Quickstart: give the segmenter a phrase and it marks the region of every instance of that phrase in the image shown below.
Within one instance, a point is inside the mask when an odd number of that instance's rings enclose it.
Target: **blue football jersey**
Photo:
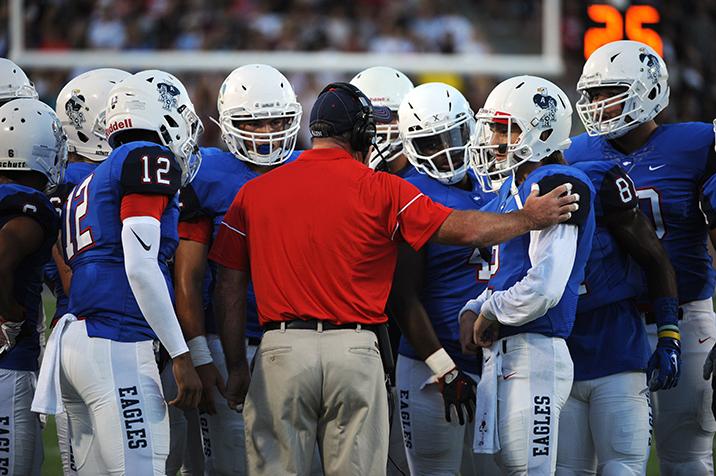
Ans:
[[[69,300],[68,311],[86,320],[88,335],[124,342],[133,342],[156,339],[156,335],[142,315],[129,284],[125,270],[121,234],[120,208],[123,196],[130,194],[161,194],[169,197],[169,202],[160,219],[161,235],[158,262],[173,301],[173,289],[167,262],[174,254],[178,241],[178,192],[181,181],[181,170],[169,148],[152,143],[138,141],[125,144],[113,150],[107,159],[70,192],[62,214],[62,240],[65,259],[73,271]]]
[[[610,215],[638,207],[637,193],[631,180],[619,164],[605,161],[575,162],[575,167],[583,171],[591,180],[596,192],[594,203],[596,226],[590,255],[585,270],[585,278],[579,299],[576,319],[570,336],[567,341],[574,365],[574,380],[588,380],[627,371],[641,370],[646,367],[650,352],[646,329],[642,322],[636,299],[641,294],[643,287],[642,271],[638,265],[619,245],[609,231],[604,221]]]
[[[181,191],[181,221],[192,220],[202,217],[209,217],[213,222],[212,239],[216,237],[222,220],[238,191],[245,183],[259,175],[250,168],[247,163],[237,158],[229,152],[216,148],[201,148],[202,163],[196,175],[190,184]],[[216,263],[209,261],[203,287],[203,301],[205,317],[205,328],[208,333],[217,333],[211,301],[216,270]],[[255,294],[250,282],[247,296],[246,337],[261,338],[262,332],[259,325]],[[301,151],[294,151],[286,162],[291,162],[299,155]]]
[[[537,333],[545,335],[566,338],[570,333],[574,322],[577,306],[579,289],[584,279],[584,269],[590,253],[595,226],[593,205],[594,197],[594,189],[588,177],[577,168],[561,165],[544,165],[533,171],[517,189],[522,204],[526,200],[533,184],[538,183],[542,194],[547,193],[563,183],[570,182],[573,186],[573,191],[580,194],[579,209],[568,222],[579,226],[577,248],[573,267],[561,300],[544,315],[521,326],[500,326],[499,338],[522,333]],[[500,291],[509,289],[524,277],[532,266],[529,254],[531,234],[528,233],[494,247],[495,272],[490,279],[488,287],[494,291]],[[510,177],[502,186],[499,193],[499,212],[506,213],[519,209],[518,204],[511,192],[512,180]]]
[[[402,178],[407,180],[408,178],[416,176],[421,175],[417,170],[412,164],[408,163],[405,167],[395,174],[396,175]]]
[[[65,171],[63,183],[59,186],[57,191],[50,197],[50,201],[56,208],[60,212],[68,194],[77,185],[95,170],[99,163],[97,162],[73,162],[68,164]],[[46,283],[56,299],[56,309],[52,320],[53,323],[67,312],[69,298],[65,295],[59,275],[57,267],[54,260],[50,260],[44,270],[44,278]]]
[[[604,137],[589,137],[586,133],[575,137],[565,155],[570,163],[600,160],[621,164],[632,179],[636,187],[642,211],[652,220],[656,231],[670,258],[676,273],[680,303],[710,298],[714,293],[716,278],[707,246],[707,225],[699,204],[703,190],[706,201],[716,203],[716,187],[712,186],[714,167],[714,135],[712,125],[703,123],[664,124],[657,128],[644,146],[630,154],[625,154],[617,150]]]
[[[16,302],[25,309],[25,320],[15,346],[8,352],[0,356],[0,368],[13,370],[34,371],[38,370],[40,349],[38,332],[44,328],[41,296],[42,286],[43,268],[51,258],[52,247],[56,242],[58,234],[59,218],[53,206],[46,195],[32,188],[16,184],[0,184],[0,228],[15,217],[26,216],[35,219],[43,229],[44,239],[40,248],[20,263],[13,277],[13,288],[12,295]]]
[[[427,243],[424,248],[425,258],[424,286],[420,295],[420,300],[442,345],[461,370],[479,374],[481,370],[476,358],[462,354],[459,339],[458,313],[467,301],[480,294],[486,288],[486,282],[478,282],[478,273],[482,266],[488,266],[481,258],[479,251],[469,247],[451,246],[434,243]],[[433,200],[450,208],[464,210],[477,210],[489,202],[492,194],[483,192],[477,180],[471,176],[471,190],[464,190],[456,186],[448,186],[426,175],[416,173],[406,179]],[[413,359],[421,360],[405,338],[401,337],[399,353]]]

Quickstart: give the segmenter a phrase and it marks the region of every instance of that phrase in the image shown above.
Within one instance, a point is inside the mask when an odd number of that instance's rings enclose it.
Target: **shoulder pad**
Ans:
[[[55,209],[48,198],[45,194],[27,187],[21,186],[13,186],[12,190],[0,195],[0,216],[9,217],[27,216],[37,221],[41,226],[47,237],[56,236],[59,228],[59,217]]]
[[[565,223],[570,224],[581,225],[585,223],[591,210],[592,194],[590,187],[581,179],[576,176],[558,173],[544,176],[538,182],[540,189],[540,195],[546,194],[563,184],[568,183],[572,183],[572,193],[577,193],[580,197],[578,203],[580,208],[575,212],[573,212],[571,218]]]
[[[181,170],[172,152],[165,148],[158,145],[148,145],[134,148],[127,151],[121,166],[121,176],[120,181],[123,188],[124,194],[156,194],[174,196],[180,188],[181,182]]]

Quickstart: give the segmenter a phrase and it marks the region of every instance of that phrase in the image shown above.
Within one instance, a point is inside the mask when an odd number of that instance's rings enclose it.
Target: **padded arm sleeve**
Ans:
[[[512,326],[520,326],[541,317],[561,300],[571,274],[576,253],[578,234],[578,226],[561,224],[539,231],[531,232],[529,255],[532,265],[525,277],[507,290],[493,292],[480,309],[487,319],[496,319],[502,324]]]
[[[160,222],[154,218],[134,216],[124,219],[121,236],[125,261],[125,268],[130,286],[144,317],[172,358],[187,352],[188,348],[183,336],[177,319],[164,276],[161,271],[157,259],[161,237]]]

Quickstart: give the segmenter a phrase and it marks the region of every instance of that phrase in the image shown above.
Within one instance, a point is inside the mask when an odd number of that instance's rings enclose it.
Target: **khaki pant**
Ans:
[[[257,355],[244,410],[248,472],[252,475],[307,475],[310,471],[316,440],[320,448],[325,475],[383,475],[386,471],[388,447],[388,413],[383,371],[375,333],[363,330],[340,330],[322,331],[289,329],[269,331],[264,336]]]

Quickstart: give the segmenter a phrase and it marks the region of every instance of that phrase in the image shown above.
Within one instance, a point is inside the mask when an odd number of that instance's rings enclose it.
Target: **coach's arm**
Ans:
[[[576,194],[569,194],[572,185],[568,183],[555,188],[544,196],[539,196],[539,189],[534,186],[521,210],[505,214],[474,211],[453,210],[435,234],[431,237],[431,241],[445,244],[480,248],[508,241],[513,238],[533,230],[540,230],[559,223],[567,221],[578,208],[577,202],[580,197]]]

